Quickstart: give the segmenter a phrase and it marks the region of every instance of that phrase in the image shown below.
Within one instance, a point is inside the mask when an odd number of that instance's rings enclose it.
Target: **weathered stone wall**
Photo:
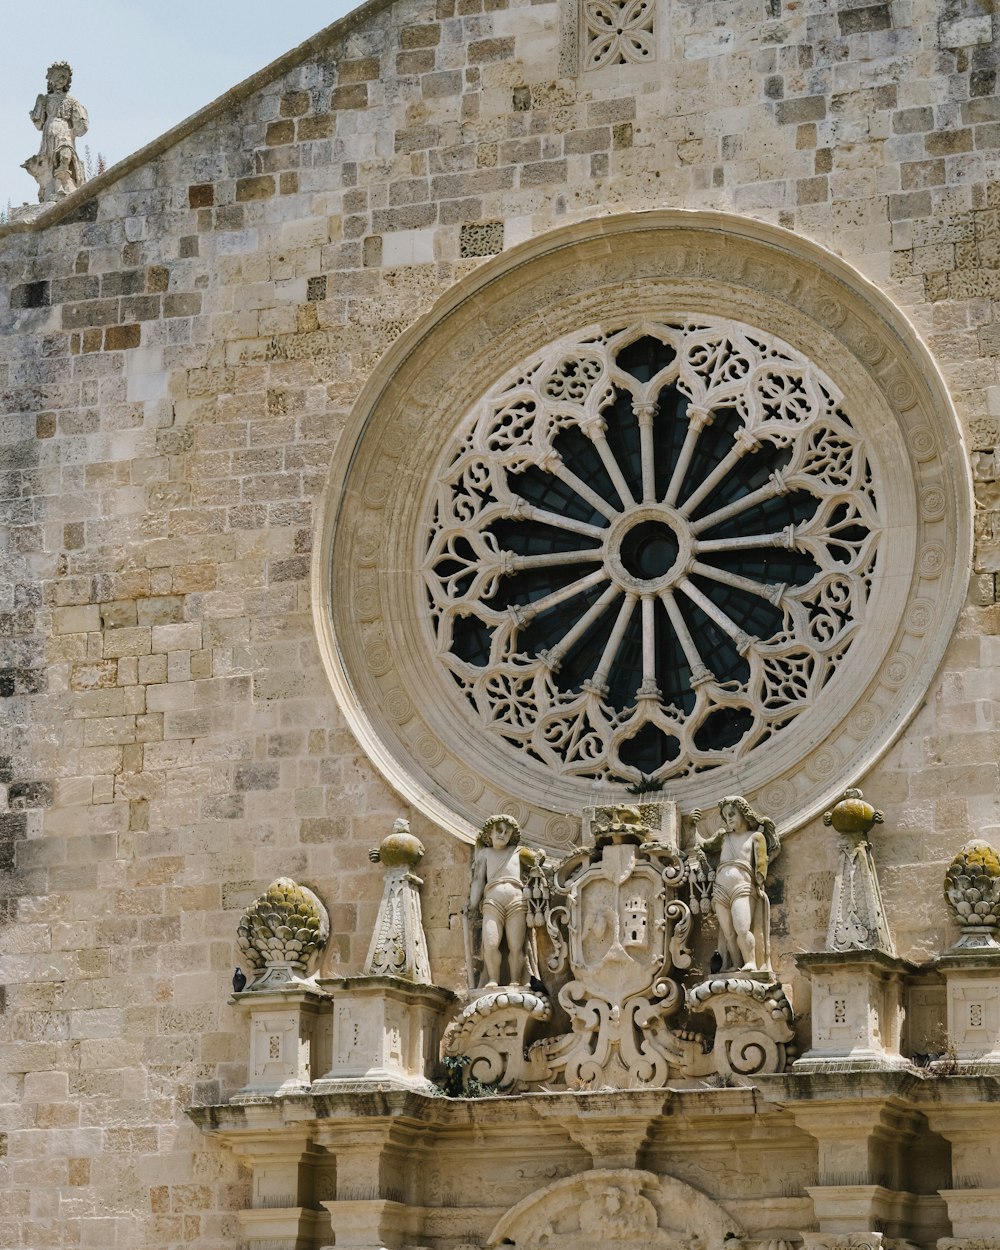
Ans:
[[[85,189],[49,224],[0,237],[0,437],[6,537],[0,550],[1,697],[4,1045],[0,1150],[0,1245],[232,1246],[248,1185],[234,1162],[185,1120],[186,1105],[221,1101],[245,1079],[246,1024],[227,1002],[239,910],[278,874],[313,886],[331,909],[330,972],[357,972],[365,955],[381,884],[365,857],[404,806],[357,749],[331,693],[315,644],[309,571],[318,503],[350,405],[388,345],[483,258],[576,218],[662,206],[734,210],[796,231],[842,255],[901,306],[926,340],[949,384],[973,454],[981,539],[972,600],[923,709],[864,785],[888,816],[878,846],[886,904],[901,954],[927,959],[951,940],[939,891],[944,863],[971,833],[996,838],[1000,733],[995,729],[1000,411],[1000,98],[996,93],[996,16],[987,0],[907,0],[866,6],[817,0],[660,0],[654,61],[575,73],[566,67],[577,16],[572,4],[402,0],[370,5],[279,72],[222,101],[187,135]],[[835,854],[818,821],[789,841],[778,867],[785,900],[774,907],[784,978],[794,979],[790,952],[818,947],[825,931]],[[466,849],[414,815],[414,830],[426,844],[424,916],[436,980],[459,984]]]

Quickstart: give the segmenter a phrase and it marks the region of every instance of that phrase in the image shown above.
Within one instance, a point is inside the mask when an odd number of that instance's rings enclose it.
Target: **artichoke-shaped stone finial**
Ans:
[[[312,955],[325,944],[329,935],[329,919],[325,906],[312,891],[288,878],[279,878],[243,912],[237,932],[238,943],[247,961],[253,966],[256,975],[250,990],[268,989],[300,980]]]
[[[962,934],[952,950],[977,949],[1000,949],[996,934],[1000,921],[1000,856],[988,842],[976,839],[967,843],[956,856],[947,871],[944,883],[945,896],[953,911]]]

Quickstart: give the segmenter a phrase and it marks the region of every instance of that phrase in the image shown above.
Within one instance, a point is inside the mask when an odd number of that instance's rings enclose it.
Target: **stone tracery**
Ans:
[[[686,316],[675,321],[592,328],[561,340],[501,378],[465,421],[437,481],[423,567],[439,654],[485,728],[528,755],[570,777],[635,781],[683,777],[742,757],[792,724],[832,679],[864,621],[883,530],[872,467],[835,385],[800,353],[780,341],[732,321]]]

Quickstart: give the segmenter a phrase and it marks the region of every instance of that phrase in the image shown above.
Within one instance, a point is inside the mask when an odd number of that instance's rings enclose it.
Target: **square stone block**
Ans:
[[[333,1091],[343,1082],[427,1089],[438,1063],[443,1010],[455,996],[449,991],[430,985],[420,985],[391,977],[360,977],[322,980],[320,985],[332,998],[332,1014],[328,1019],[330,1068],[313,1086],[314,1093]]]

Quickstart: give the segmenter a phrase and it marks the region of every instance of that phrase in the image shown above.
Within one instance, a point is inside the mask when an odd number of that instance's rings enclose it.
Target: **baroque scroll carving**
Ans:
[[[445,1034],[445,1055],[462,1066],[465,1089],[488,1085],[500,1091],[547,1089],[663,1088],[671,1078],[744,1075],[783,1071],[792,1052],[791,1007],[766,964],[768,915],[757,896],[756,920],[750,907],[750,881],[763,898],[767,847],[778,848],[773,825],[755,813],[752,831],[743,815],[745,800],[736,796],[719,804],[733,828],[726,836],[749,843],[750,879],[742,868],[736,884],[715,873],[734,916],[743,942],[755,931],[762,964],[737,977],[717,978],[685,988],[685,979],[692,964],[691,929],[706,897],[704,854],[682,855],[676,843],[676,813],[672,804],[592,808],[586,842],[552,867],[536,859],[522,876],[522,849],[511,838],[517,825],[507,816],[492,817],[484,826],[474,868],[470,910],[482,905],[483,927],[470,930],[471,965],[481,949],[487,982],[481,986],[474,975],[468,1004]],[[555,999],[571,1023],[569,1032],[550,1034]],[[534,935],[543,928],[549,954],[540,967]],[[759,857],[754,855],[756,837],[763,842]]]

